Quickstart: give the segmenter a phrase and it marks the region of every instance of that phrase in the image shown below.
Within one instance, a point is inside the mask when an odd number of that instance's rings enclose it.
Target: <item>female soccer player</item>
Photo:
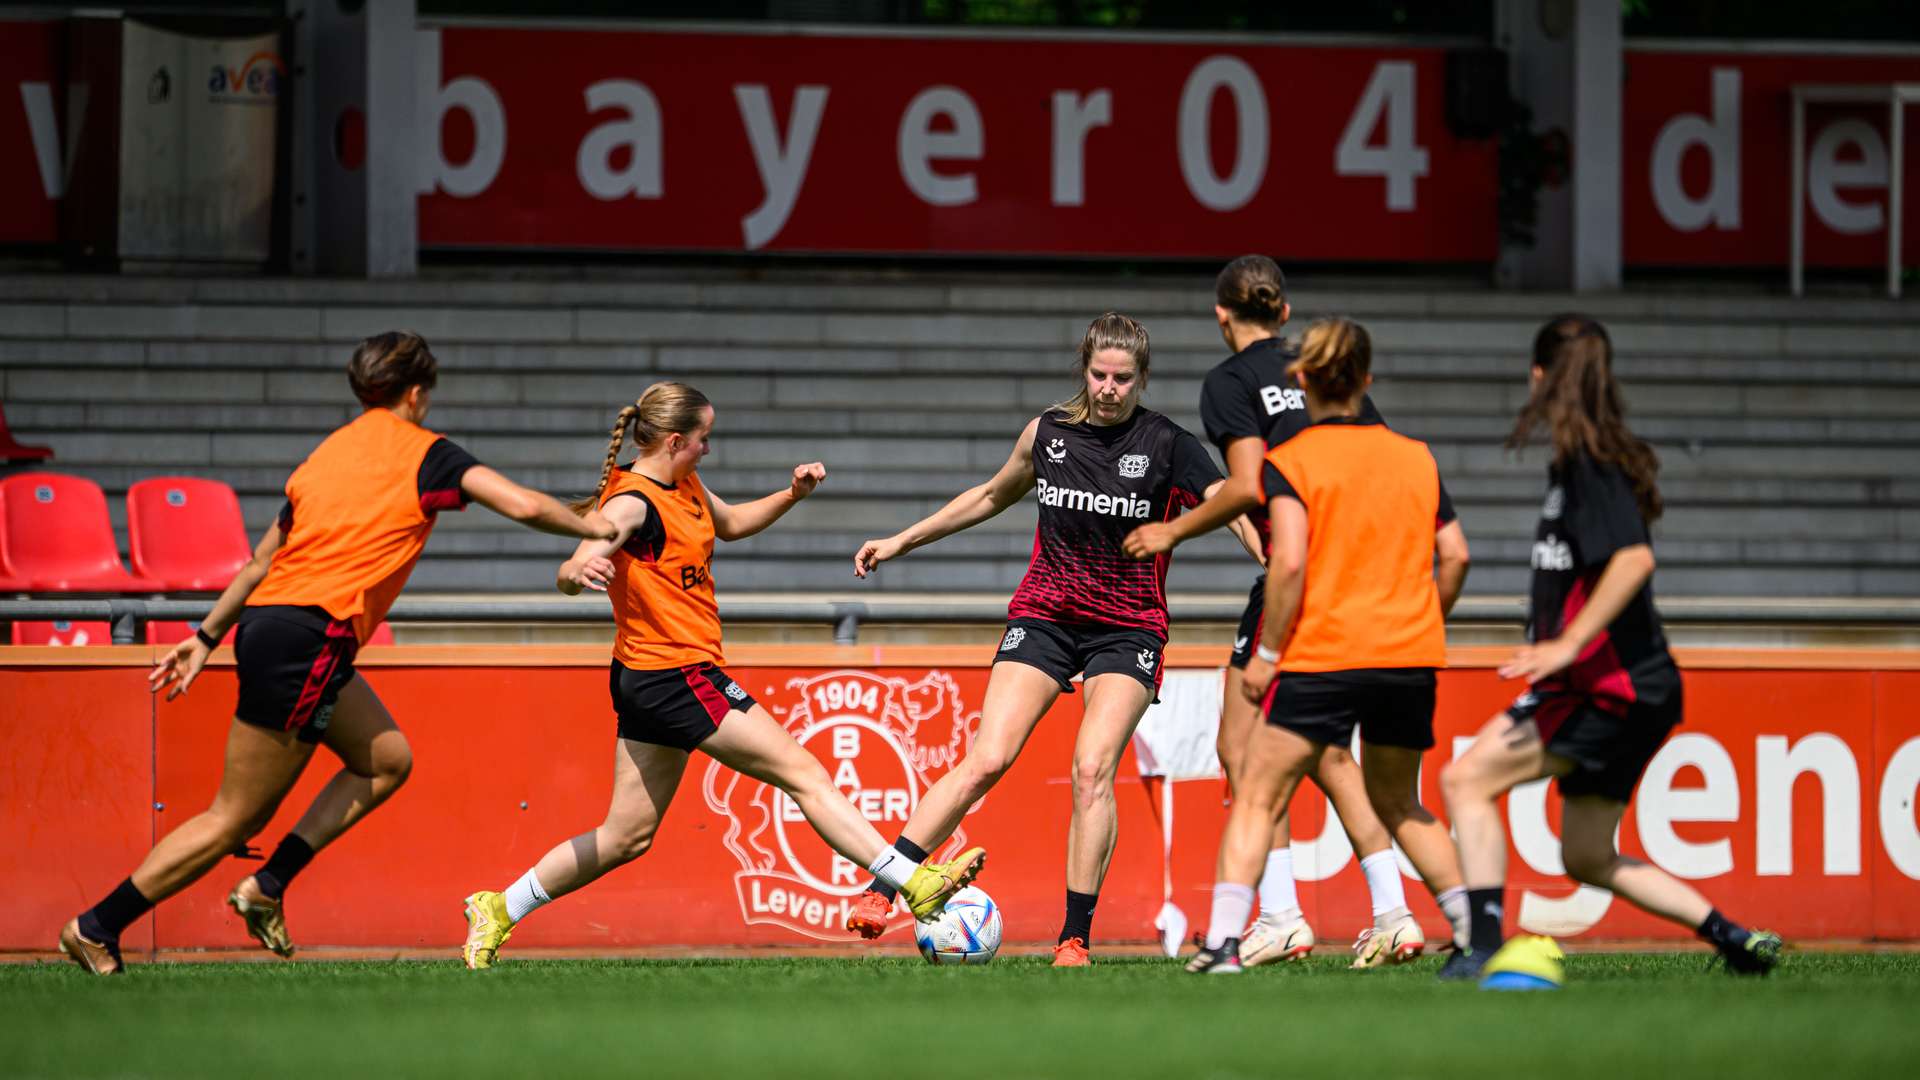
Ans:
[[[1141,563],[1123,557],[1120,537],[1134,521],[1163,519],[1195,504],[1222,481],[1198,439],[1163,416],[1138,404],[1148,378],[1150,343],[1145,327],[1125,316],[1109,312],[1091,323],[1077,352],[1082,384],[1075,396],[1029,423],[996,476],[958,496],[939,511],[887,539],[867,541],[854,557],[855,574],[863,578],[882,563],[989,519],[1037,488],[1039,515],[1032,563],[1014,596],[985,697],[980,730],[965,759],[923,795],[895,846],[920,859],[946,841],[968,809],[988,792],[1014,761],[1035,726],[1076,675],[1084,675],[1086,703],[1074,754],[1065,919],[1054,954],[1054,966],[1086,966],[1095,904],[1118,834],[1113,782],[1122,752],[1159,686],[1168,619],[1164,590],[1168,558]],[[857,900],[847,928],[868,937],[883,933],[894,893],[879,881]],[[1251,529],[1242,522],[1236,528],[1252,552]]]
[[[558,571],[557,588],[572,596],[585,589],[610,592],[617,626],[609,681],[618,734],[612,800],[602,825],[555,846],[504,892],[478,891],[465,900],[468,931],[462,954],[469,969],[489,968],[515,925],[533,911],[647,852],[695,747],[729,767],[786,792],[829,846],[905,893],[917,918],[933,918],[951,895],[972,880],[985,861],[978,847],[944,864],[924,865],[892,848],[833,784],[825,767],[724,671],[720,624],[710,571],[714,540],[739,540],[765,530],[814,489],[827,475],[820,462],[795,466],[789,488],[736,507],[707,490],[695,470],[710,448],[715,412],[705,395],[683,383],[663,382],[651,386],[615,419],[597,493],[575,508],[597,506],[616,531],[610,539],[585,540]],[[640,453],[630,464],[615,468],[629,430]]]
[[[1234,354],[1210,371],[1203,384],[1200,411],[1207,433],[1228,465],[1229,481],[1202,505],[1172,522],[1143,524],[1126,537],[1126,552],[1135,559],[1158,555],[1245,512],[1265,546],[1271,533],[1261,480],[1267,453],[1310,427],[1301,381],[1289,371],[1297,352],[1277,335],[1291,314],[1281,268],[1266,256],[1248,255],[1233,260],[1217,275],[1214,313],[1224,340]],[[1424,945],[1423,931],[1408,909],[1388,831],[1372,807],[1361,771],[1346,746],[1328,746],[1310,775],[1328,795],[1357,855],[1371,895],[1373,924],[1362,931],[1354,946],[1356,969],[1417,957]],[[1259,914],[1239,945],[1244,966],[1304,958],[1314,945],[1314,935],[1299,909],[1292,867],[1290,824],[1284,807],[1277,820],[1259,887]],[[1231,789],[1238,790],[1246,744],[1258,721],[1258,705],[1242,694],[1242,674],[1253,654],[1265,606],[1266,576],[1255,578],[1236,635],[1226,675],[1217,747]],[[1439,904],[1459,930],[1458,945],[1465,945],[1466,894],[1456,886],[1438,895]],[[1360,417],[1383,423],[1369,395],[1361,394]]]
[[[322,741],[342,760],[342,767],[258,872],[240,880],[227,898],[256,940],[282,957],[294,952],[284,919],[283,892],[314,855],[393,794],[412,768],[409,745],[368,683],[353,668],[354,657],[398,596],[442,510],[459,510],[472,500],[534,529],[574,537],[612,536],[615,530],[599,514],[577,516],[552,498],[516,485],[423,425],[437,379],[437,361],[420,335],[397,330],[365,340],[348,366],[349,384],[366,411],[323,441],[287,481],[285,507],[193,637],[181,642],[153,669],[149,685],[173,698],[188,691],[226,630],[238,620],[235,650],[240,698],[228,736],[223,779],[211,807],[163,837],[137,869],[102,901],[64,926],[60,950],[96,975],[124,971],[118,944],[123,929],[159,902],[189,885],[263,829]]]
[[[1778,963],[1780,936],[1731,923],[1696,890],[1653,865],[1617,853],[1614,832],[1645,768],[1682,716],[1682,684],[1654,607],[1651,580],[1655,565],[1648,528],[1662,513],[1657,454],[1629,430],[1611,366],[1611,343],[1602,325],[1581,315],[1562,315],[1547,323],[1535,338],[1530,375],[1532,391],[1507,444],[1522,448],[1544,427],[1552,450],[1547,493],[1533,544],[1528,644],[1499,670],[1503,678],[1526,680],[1529,689],[1483,727],[1469,750],[1442,771],[1442,786],[1470,896],[1471,943],[1442,969],[1443,979],[1475,979],[1501,944],[1507,841],[1495,800],[1519,784],[1552,775],[1563,795],[1562,844],[1566,873],[1576,881],[1610,890],[1649,912],[1691,928],[1717,950],[1731,972],[1764,974]]]
[[[1231,973],[1240,970],[1239,937],[1253,906],[1253,889],[1274,823],[1298,784],[1330,746],[1348,745],[1357,727],[1364,744],[1361,763],[1374,807],[1424,879],[1437,892],[1457,886],[1460,878],[1446,830],[1416,799],[1421,753],[1434,745],[1432,727],[1437,669],[1445,663],[1444,617],[1456,599],[1468,565],[1466,545],[1428,447],[1362,415],[1363,396],[1371,381],[1370,341],[1364,329],[1346,319],[1317,322],[1306,334],[1292,372],[1301,382],[1312,427],[1268,453],[1265,473],[1273,538],[1263,619],[1255,652],[1242,677],[1243,696],[1261,702],[1266,721],[1251,734],[1233,808],[1222,839],[1221,866],[1206,945],[1187,965],[1191,972]]]

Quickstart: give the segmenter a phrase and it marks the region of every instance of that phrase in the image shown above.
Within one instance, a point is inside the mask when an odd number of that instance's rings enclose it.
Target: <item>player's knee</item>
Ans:
[[[1076,759],[1073,765],[1072,786],[1076,801],[1084,806],[1110,798],[1112,794],[1112,772],[1107,767],[1105,762],[1097,759]]]
[[[1565,849],[1562,854],[1567,875],[1579,883],[1591,885],[1604,885],[1610,878],[1616,855],[1612,850],[1589,850]]]
[[[405,783],[410,776],[414,761],[410,745],[402,736],[381,748],[374,758],[375,778],[393,789]]]
[[[1473,798],[1477,794],[1479,787],[1479,779],[1471,764],[1465,758],[1448,763],[1443,767],[1440,776],[1443,794],[1450,805],[1460,800]]]
[[[640,829],[628,829],[619,831],[614,837],[612,855],[622,863],[633,861],[646,853],[651,848],[655,830],[650,827]]]
[[[975,747],[962,762],[961,770],[970,787],[979,793],[983,793],[1001,779],[1013,763],[1013,755],[986,748]]]

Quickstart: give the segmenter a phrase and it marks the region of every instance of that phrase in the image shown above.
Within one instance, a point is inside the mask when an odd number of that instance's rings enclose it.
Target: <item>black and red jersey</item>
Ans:
[[[1129,420],[1107,426],[1068,422],[1052,412],[1039,418],[1032,451],[1039,515],[1030,567],[1009,605],[1009,617],[1147,628],[1164,638],[1169,624],[1164,590],[1169,555],[1146,561],[1130,560],[1122,551],[1122,539],[1139,524],[1167,520],[1199,502],[1221,474],[1196,437],[1160,413],[1137,407]]]
[[[1583,452],[1549,469],[1549,487],[1533,545],[1528,640],[1537,642],[1555,639],[1586,605],[1608,561],[1617,551],[1651,541],[1627,475],[1615,464],[1597,462]],[[1679,677],[1654,605],[1651,580],[1644,584],[1619,615],[1585,648],[1572,666],[1536,687],[1543,692],[1568,692],[1589,696],[1601,707],[1622,712],[1632,703],[1660,705],[1679,689]]]
[[[1253,436],[1263,439],[1269,451],[1313,425],[1306,411],[1304,392],[1286,369],[1298,358],[1296,348],[1278,337],[1259,340],[1215,366],[1204,379],[1199,412],[1208,438],[1225,458],[1230,443]],[[1246,514],[1260,536],[1263,549],[1271,543],[1267,508],[1263,505]],[[1369,395],[1363,398],[1359,422],[1385,423]]]

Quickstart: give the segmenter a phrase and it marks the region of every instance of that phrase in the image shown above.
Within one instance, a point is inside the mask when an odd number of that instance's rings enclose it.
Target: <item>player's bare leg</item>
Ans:
[[[1107,673],[1084,680],[1085,710],[1076,738],[1072,764],[1073,804],[1069,827],[1066,874],[1067,914],[1055,950],[1054,966],[1083,966],[1090,962],[1091,923],[1095,904],[1117,841],[1118,814],[1113,782],[1123,753],[1139,721],[1152,699],[1151,691],[1139,681],[1125,674]]]
[[[1248,741],[1243,784],[1236,790],[1234,804],[1222,837],[1219,863],[1225,868],[1215,887],[1212,913],[1204,949],[1190,961],[1187,970],[1196,973],[1232,972],[1240,970],[1239,942],[1254,901],[1253,886],[1258,879],[1271,836],[1272,823],[1291,799],[1300,782],[1316,765],[1326,747],[1276,725],[1260,724]]]
[[[1012,661],[993,664],[983,704],[981,725],[965,757],[922,796],[894,846],[914,858],[925,859],[955,831],[967,810],[993,787],[1017,758],[1037,724],[1060,694],[1060,686],[1049,674],[1027,664]],[[857,898],[846,928],[865,938],[876,938],[883,932],[894,902],[894,890],[878,880]]]
[[[210,806],[163,837],[128,878],[102,903],[68,923],[61,932],[61,950],[97,975],[122,971],[117,942],[123,928],[155,905],[185,888],[258,833],[269,821],[311,757],[314,744],[299,741],[292,731],[272,731],[236,720],[230,725],[221,784]]]
[[[618,738],[611,799],[605,818],[599,826],[554,846],[530,870],[504,892],[482,891],[467,896],[464,907],[469,926],[462,954],[469,969],[490,968],[516,923],[542,905],[583,887],[616,868],[640,857],[648,850],[685,771],[690,755],[682,749]]]
[[[1275,822],[1269,849],[1258,887],[1258,914],[1242,938],[1241,957],[1246,966],[1303,959],[1310,954],[1315,943],[1313,931],[1300,909],[1292,863],[1290,814],[1284,807]],[[1229,666],[1226,672],[1216,749],[1231,790],[1236,790],[1249,736],[1262,718],[1259,704],[1247,700],[1242,690],[1243,670]],[[1216,858],[1216,881],[1225,869]]]
[[[1496,800],[1521,783],[1566,771],[1571,763],[1547,752],[1534,721],[1517,722],[1503,711],[1484,724],[1468,751],[1442,769],[1441,783],[1458,853],[1463,886],[1468,890],[1469,949],[1456,952],[1439,974],[1444,980],[1474,979],[1503,939],[1504,889],[1507,865],[1507,835]]]
[[[396,792],[409,776],[413,760],[408,742],[368,683],[357,673],[340,691],[323,740],[343,766],[315,798],[297,824],[280,843],[260,871],[242,878],[230,891],[227,902],[242,919],[249,934],[265,948],[285,958],[294,952],[284,913],[284,893],[297,874],[320,851]]]
[[[1454,925],[1456,944],[1466,944],[1465,895],[1461,883],[1457,852],[1445,826],[1420,803],[1418,791],[1422,753],[1412,749],[1367,743],[1363,753],[1363,772],[1369,803]],[[1360,957],[1365,966],[1408,961],[1421,954],[1425,937],[1409,912],[1391,924],[1376,927]]]

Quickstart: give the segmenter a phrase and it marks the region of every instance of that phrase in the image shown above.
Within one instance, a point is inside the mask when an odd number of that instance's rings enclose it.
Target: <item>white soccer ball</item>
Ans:
[[[969,885],[948,900],[942,912],[930,922],[914,922],[914,933],[917,946],[925,959],[932,964],[985,964],[992,960],[1002,941],[1002,916],[998,905],[981,889]]]

